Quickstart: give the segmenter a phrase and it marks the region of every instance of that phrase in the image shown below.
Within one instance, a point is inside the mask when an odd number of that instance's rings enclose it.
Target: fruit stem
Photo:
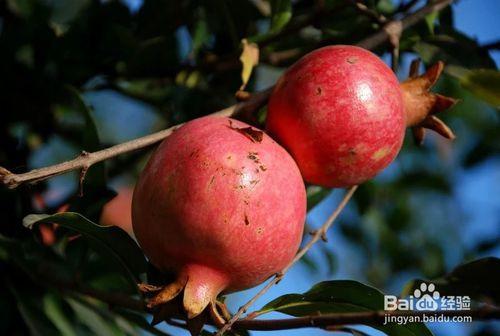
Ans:
[[[413,62],[411,67],[410,78],[400,84],[403,95],[404,106],[406,115],[406,123],[407,127],[411,127],[417,144],[422,144],[425,134],[425,128],[433,130],[444,137],[453,140],[455,136],[451,129],[441,120],[434,115],[449,108],[455,104],[458,100],[431,92],[430,90],[438,80],[444,68],[444,63],[439,61],[428,69],[424,74],[417,76],[419,63]]]

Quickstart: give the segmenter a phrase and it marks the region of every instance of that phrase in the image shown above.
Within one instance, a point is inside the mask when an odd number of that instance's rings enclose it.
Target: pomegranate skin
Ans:
[[[126,186],[119,189],[116,196],[104,205],[99,221],[100,224],[107,226],[115,226],[119,227],[129,234],[132,237],[134,237],[132,226],[131,210],[133,191],[133,187]]]
[[[141,175],[134,191],[132,208],[133,228],[139,244],[152,263],[160,269],[175,271],[179,278],[165,293],[171,300],[184,288],[184,306],[190,318],[196,316],[221,292],[237,291],[257,285],[287,265],[294,257],[301,241],[306,211],[306,199],[305,188],[297,165],[286,151],[268,136],[254,129],[263,139],[259,142],[254,140],[243,131],[250,126],[238,121],[220,117],[205,117],[188,122],[163,141],[147,164]]]
[[[391,70],[377,56],[366,50],[358,47],[341,45],[321,48],[306,55],[286,71],[277,84],[269,100],[266,128],[272,136],[290,152],[296,161],[306,182],[328,187],[347,187],[361,183],[371,178],[393,161],[400,149],[404,138],[406,119],[401,89],[397,79]]]

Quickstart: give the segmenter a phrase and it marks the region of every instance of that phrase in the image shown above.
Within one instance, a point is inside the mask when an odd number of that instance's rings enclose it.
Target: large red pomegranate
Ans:
[[[134,191],[132,208],[133,228],[141,247],[152,263],[160,269],[176,271],[178,280],[164,288],[149,304],[155,306],[171,299],[184,290],[183,302],[189,318],[195,317],[220,293],[240,290],[257,285],[284,267],[294,256],[301,240],[306,210],[305,187],[298,168],[290,155],[266,134],[239,121],[220,117],[204,117],[187,123],[162,142],[147,164],[141,175]]]
[[[286,71],[276,85],[269,102],[266,128],[275,139],[288,149],[296,161],[305,180],[311,183],[329,187],[346,187],[361,183],[373,177],[395,158],[401,147],[407,126],[414,126],[414,132],[420,142],[423,137],[423,127],[430,128],[449,138],[453,137],[452,132],[433,114],[452,105],[455,100],[428,92],[441,73],[444,64],[439,63],[422,76],[408,80],[400,85],[393,72],[375,55],[360,47],[340,45],[321,48],[306,55]]]

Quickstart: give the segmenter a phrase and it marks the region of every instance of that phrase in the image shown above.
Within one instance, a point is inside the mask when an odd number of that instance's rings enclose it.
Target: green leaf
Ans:
[[[147,263],[142,252],[136,243],[123,231],[116,227],[107,227],[96,224],[79,214],[70,212],[66,212],[53,215],[39,215],[33,214],[26,216],[23,220],[23,225],[31,229],[37,224],[44,223],[55,223],[81,234],[92,243],[94,243],[101,249],[107,253],[107,256],[113,258],[117,264],[122,266],[129,281],[134,287],[138,280],[139,275],[146,272],[147,268]]]
[[[36,7],[36,2],[33,0],[7,0],[7,5],[8,9],[17,15],[25,18],[31,16],[34,10],[35,5]]]
[[[322,282],[317,284],[308,291],[302,294],[290,294],[284,295],[276,299],[265,305],[262,309],[258,311],[258,315],[274,311],[276,311],[294,316],[300,316],[337,313],[377,311],[384,309],[384,294],[378,290],[374,288],[358,282],[349,280],[335,280]],[[369,325],[384,332],[388,335],[407,335],[416,336],[433,335],[423,323],[402,325],[392,324],[385,325],[371,324]]]
[[[307,189],[307,209],[310,210],[313,208],[329,195],[331,191],[331,189],[324,188],[319,186],[308,186]]]
[[[434,28],[437,20],[439,16],[439,12],[437,11],[435,11],[425,17],[425,21],[430,33],[433,34],[434,34]]]
[[[120,312],[128,312],[127,310],[114,307],[111,311],[109,307],[101,302],[79,296],[74,299],[65,299],[73,309],[79,321],[88,327],[93,331],[92,335],[97,334],[93,329],[98,328],[101,330],[105,329],[107,333],[114,333],[114,335],[135,336],[139,334],[139,326],[137,325],[135,320],[130,320]],[[99,320],[96,324],[99,326],[93,326],[92,321],[94,316],[99,316]],[[159,333],[163,336],[168,336],[170,335]],[[137,316],[141,317],[138,313]]]
[[[290,20],[292,16],[292,11],[291,0],[273,0],[271,3],[271,21],[270,32],[275,33],[279,32]]]
[[[431,281],[418,279],[412,281],[407,284],[404,289],[402,295],[406,296],[413,292],[422,283],[431,283],[435,285],[438,292],[443,296],[453,295],[458,296],[468,296],[478,301],[500,303],[500,289],[498,285],[500,282],[500,258],[489,257],[487,258],[479,259],[459,266],[443,277]]]
[[[500,108],[500,71],[489,69],[479,69],[468,71],[465,76],[461,77],[460,80],[461,85],[472,93],[477,97],[497,108]]]
[[[75,300],[71,299],[67,299],[68,304],[69,304],[76,314],[81,322],[85,324],[92,332],[93,335],[101,336],[118,335],[125,335],[119,330],[107,322],[102,316],[98,314],[93,310],[79,302]]]
[[[79,113],[83,118],[85,123],[79,144],[87,151],[90,152],[96,151],[100,149],[100,142],[96,124],[89,108],[84,101],[78,90],[68,85],[66,88],[67,95],[66,99],[69,100],[65,103],[72,109]],[[102,162],[94,165],[90,168],[85,177],[85,184],[94,188],[103,188],[106,184],[106,176],[104,163]]]
[[[432,64],[438,61],[443,61],[448,65],[452,64],[462,66],[469,68],[495,68],[495,64],[488,52],[480,49],[477,42],[467,36],[455,31],[446,34],[432,35],[420,40],[413,44],[413,49],[422,59],[427,64]]]
[[[16,304],[19,311],[29,330],[31,335],[37,336],[54,335],[59,335],[58,331],[54,327],[41,308],[36,300],[25,291],[16,289],[10,281],[7,281],[7,286],[16,299]]]
[[[8,260],[10,255],[13,248],[18,248],[17,242],[0,234],[0,260],[4,260],[4,261]]]
[[[336,280],[318,283],[305,293],[301,294],[288,294],[280,297],[265,305],[259,312],[264,313],[272,311],[278,311],[294,315],[301,315],[301,312],[307,314],[311,306],[318,304],[325,304],[326,311],[322,310],[321,313],[327,313],[327,310],[337,311],[336,304],[348,305],[361,310],[376,310],[381,308],[383,303],[383,294],[376,289],[355,281],[345,280]]]
[[[414,172],[409,172],[404,175],[396,181],[395,186],[397,188],[408,188],[423,189],[434,190],[438,192],[447,193],[451,193],[452,189],[452,186],[446,175],[436,173],[432,172],[416,171]]]
[[[192,41],[192,49],[191,53],[193,58],[197,58],[196,57],[201,48],[207,45],[211,37],[210,32],[206,18],[205,10],[199,9],[199,18],[194,25],[194,29]]]
[[[242,69],[241,74],[242,84],[239,90],[244,90],[249,80],[252,73],[254,67],[258,65],[259,61],[259,49],[258,45],[254,43],[249,43],[246,39],[242,39],[242,46],[243,50],[239,58],[242,64]]]
[[[58,36],[65,33],[69,28],[71,23],[83,9],[89,5],[91,1],[89,0],[74,0],[70,2],[63,0],[53,0],[49,2],[51,9],[51,21],[50,23],[53,28]]]
[[[313,273],[320,271],[316,261],[312,258],[309,256],[305,255],[300,259],[300,263],[307,267],[310,272]]]
[[[385,15],[391,14],[394,12],[395,8],[395,6],[392,0],[379,0],[376,5],[376,10],[381,13]]]
[[[63,311],[61,306],[61,302],[59,298],[53,294],[49,293],[43,297],[43,309],[47,316],[52,322],[60,332],[63,336],[76,336],[77,332],[72,324],[67,317],[67,312]]]
[[[138,327],[149,334],[159,336],[171,336],[165,332],[158,329],[153,326],[146,320],[144,316],[130,311],[118,308],[115,308],[115,310],[118,314]]]

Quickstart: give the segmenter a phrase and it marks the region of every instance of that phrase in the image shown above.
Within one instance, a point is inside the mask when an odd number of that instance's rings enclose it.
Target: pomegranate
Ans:
[[[232,292],[255,286],[282,269],[294,257],[301,240],[306,211],[306,197],[304,184],[297,166],[290,155],[266,134],[241,122],[227,118],[209,116],[188,122],[163,141],[148,162],[139,179],[134,192],[132,208],[133,228],[139,243],[151,262],[160,269],[174,271],[177,275],[177,280],[163,288],[148,304],[151,308],[171,300],[183,290],[183,304],[189,318],[195,317],[222,292]]]
[[[131,213],[132,198],[133,192],[133,187],[122,187],[117,191],[117,195],[115,197],[105,204],[102,210],[99,222],[103,225],[110,226],[115,226],[119,227],[125,231],[131,236],[133,236]]]
[[[371,178],[393,161],[402,146],[406,126],[412,126],[418,141],[423,140],[423,127],[435,130],[447,138],[454,138],[451,130],[433,114],[449,107],[454,103],[454,99],[434,94],[428,91],[438,78],[444,66],[440,62],[423,75],[400,84],[392,71],[376,55],[359,47],[340,45],[321,48],[306,55],[286,71],[277,84],[270,98],[266,126],[269,133],[289,151],[296,161],[305,180],[311,183],[328,187],[345,187],[358,184]]]

